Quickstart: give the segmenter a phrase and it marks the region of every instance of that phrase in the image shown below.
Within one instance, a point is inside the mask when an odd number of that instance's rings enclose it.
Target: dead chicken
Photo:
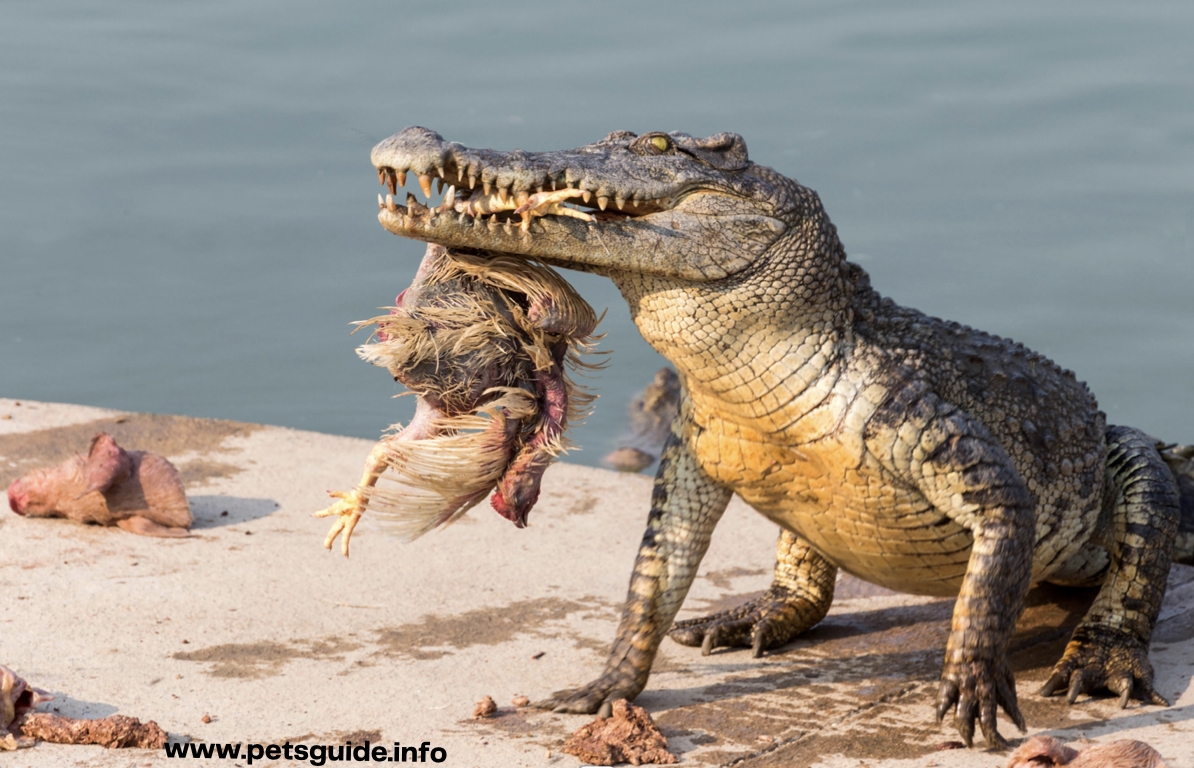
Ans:
[[[175,467],[162,456],[142,451],[127,451],[119,446],[110,435],[101,432],[94,436],[87,455],[77,454],[59,465],[35,470],[12,482],[7,489],[8,504],[14,513],[28,517],[64,517],[82,524],[115,525],[134,534],[159,537],[187,537],[193,520],[182,482]]]
[[[34,740],[26,738],[18,739],[9,729],[27,713],[37,707],[40,703],[54,699],[53,695],[43,690],[31,686],[7,666],[0,664],[0,750],[13,750],[23,747],[32,746]]]
[[[1068,747],[1052,736],[1040,735],[1033,737],[1016,749],[1009,759],[1006,768],[1052,768],[1062,766],[1070,768],[1167,768],[1160,755],[1150,746],[1140,741],[1123,739],[1106,742],[1093,743],[1079,751]]]
[[[324,542],[327,549],[342,534],[341,550],[347,557],[352,530],[366,508],[371,509],[409,540],[454,521],[494,490],[491,502],[496,511],[522,528],[538,496],[543,471],[567,447],[564,435],[568,422],[582,413],[593,398],[577,389],[566,374],[566,368],[595,367],[582,362],[579,354],[589,352],[598,317],[568,283],[550,268],[520,260],[472,255],[431,244],[426,251],[412,285],[398,296],[391,313],[358,324],[376,327],[376,341],[357,349],[362,358],[386,369],[418,397],[413,421],[381,440],[369,455],[359,486],[347,492],[329,492],[337,501],[315,517],[337,517]],[[395,471],[378,485],[387,468]]]

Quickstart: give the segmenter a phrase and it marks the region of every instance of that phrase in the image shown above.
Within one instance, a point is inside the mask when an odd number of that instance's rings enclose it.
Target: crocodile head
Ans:
[[[376,145],[371,157],[381,183],[390,187],[391,195],[379,200],[379,220],[386,229],[398,235],[466,250],[497,252],[532,258],[554,265],[607,274],[630,273],[701,282],[719,280],[747,268],[784,235],[815,219],[820,207],[815,194],[770,169],[750,162],[744,140],[735,133],[720,133],[703,140],[681,133],[615,131],[596,143],[572,150],[537,153],[475,149],[448,142],[428,128],[409,127]],[[416,175],[429,203],[425,205],[409,194],[404,204],[393,198],[409,174]],[[447,190],[441,205],[430,205],[433,182]]]

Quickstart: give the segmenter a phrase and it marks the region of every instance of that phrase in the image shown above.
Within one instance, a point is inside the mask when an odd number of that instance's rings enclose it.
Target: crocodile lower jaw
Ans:
[[[550,214],[541,218],[527,217],[521,221],[507,212],[490,215],[473,215],[467,212],[451,210],[441,206],[430,208],[409,200],[406,206],[394,204],[391,199],[379,205],[378,220],[385,229],[396,235],[455,248],[506,252],[514,254],[534,255],[534,241],[542,238],[545,232],[557,232],[559,236],[567,237],[574,234],[573,229],[578,227],[593,228],[597,223],[566,216]]]

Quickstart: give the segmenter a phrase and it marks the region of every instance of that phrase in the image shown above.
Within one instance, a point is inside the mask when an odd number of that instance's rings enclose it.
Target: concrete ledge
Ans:
[[[598,675],[614,631],[649,504],[650,479],[564,464],[551,468],[527,530],[518,530],[483,506],[454,526],[405,545],[366,520],[357,530],[350,561],[320,548],[328,524],[309,515],[326,504],[325,490],[351,486],[372,444],[368,441],[265,426],[0,399],[0,483],[86,448],[92,433],[106,429],[123,445],[167,454],[183,472],[197,522],[189,540],[146,539],[120,531],[0,514],[0,661],[59,698],[42,708],[78,718],[125,714],[157,721],[177,741],[294,744],[430,744],[447,750],[447,766],[576,766],[575,758],[558,753],[564,737],[590,718],[514,709],[510,700],[521,693],[534,699]],[[665,641],[648,690],[637,701],[652,712],[684,764],[752,766],[1003,766],[1004,756],[964,750],[935,751],[957,734],[932,722],[932,707],[952,601],[897,595],[844,579],[831,616],[807,635],[759,661],[743,650],[710,655]],[[1114,699],[1083,700],[1073,707],[1035,695],[1091,597],[1089,593],[1036,589],[1012,647],[1021,704],[1032,730],[1067,740],[1137,738],[1154,745],[1173,768],[1194,767],[1194,568],[1175,566],[1152,654],[1160,690],[1174,706],[1117,708]],[[719,529],[682,616],[694,616],[738,602],[768,585],[776,530],[736,499]],[[242,760],[168,760],[158,752],[43,744],[0,757],[4,766],[245,765]],[[495,719],[472,721],[473,705],[488,694],[502,707]],[[1004,719],[1002,733],[1018,735]]]

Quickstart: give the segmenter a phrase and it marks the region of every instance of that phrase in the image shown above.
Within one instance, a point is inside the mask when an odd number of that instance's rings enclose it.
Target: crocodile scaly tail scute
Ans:
[[[1179,445],[1158,443],[1156,447],[1177,481],[1180,500],[1180,518],[1171,556],[1172,562],[1194,566],[1194,445]]]

